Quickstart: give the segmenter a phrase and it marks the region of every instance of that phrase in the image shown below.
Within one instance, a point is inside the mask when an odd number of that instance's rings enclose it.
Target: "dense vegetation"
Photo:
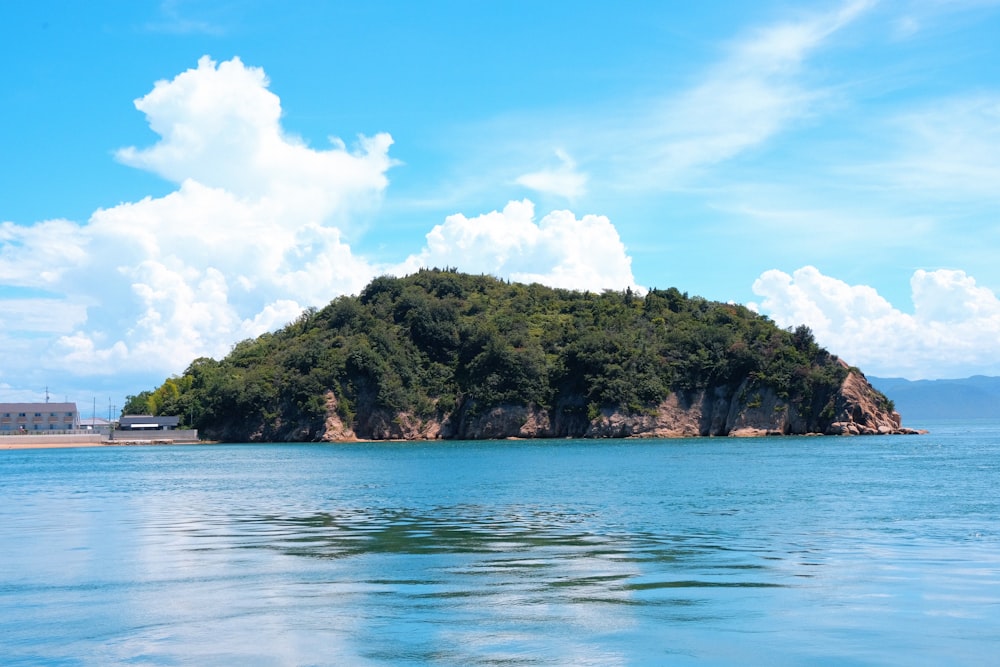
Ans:
[[[281,330],[238,343],[224,360],[196,359],[180,377],[168,378],[160,388],[129,397],[125,412],[176,415],[211,439],[311,440],[322,436],[327,410],[327,394],[332,391],[341,417],[363,434],[365,416],[377,410],[441,419],[478,413],[498,405],[534,405],[555,412],[591,417],[609,407],[632,413],[651,411],[672,392],[688,393],[721,387],[734,391],[742,385],[752,406],[754,392],[768,387],[798,410],[820,413],[848,371],[816,343],[807,327],[785,330],[744,307],[692,297],[673,288],[637,295],[630,291],[596,294],[505,282],[494,278],[434,269],[402,278],[378,277],[356,297],[340,297],[320,310],[309,310]]]

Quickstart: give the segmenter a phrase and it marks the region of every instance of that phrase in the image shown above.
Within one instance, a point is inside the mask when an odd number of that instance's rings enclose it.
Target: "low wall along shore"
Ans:
[[[107,432],[71,433],[53,434],[42,432],[32,434],[0,435],[0,449],[17,449],[75,447],[89,447],[107,445],[146,444],[189,444],[199,442],[197,430],[149,431],[126,431],[116,430],[109,439]]]
[[[115,430],[110,439],[112,444],[118,441],[139,442],[147,441],[184,443],[199,442],[198,432],[195,428],[190,430]]]
[[[95,432],[84,434],[50,434],[42,433],[35,435],[8,435],[0,436],[0,448],[9,448],[8,445],[42,446],[59,443],[69,446],[86,446],[99,445],[107,439],[106,433]]]

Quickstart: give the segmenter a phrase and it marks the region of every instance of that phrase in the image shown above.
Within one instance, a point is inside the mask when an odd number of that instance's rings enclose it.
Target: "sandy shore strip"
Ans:
[[[0,437],[0,450],[20,450],[70,448],[142,446],[175,445],[209,444],[198,442],[186,441],[154,440],[107,440],[97,436],[80,436],[76,437],[68,436],[61,438],[57,436],[51,437],[46,436],[28,437],[10,436],[12,437]]]
[[[110,443],[98,442],[83,442],[63,441],[59,442],[45,441],[40,440],[38,443],[7,443],[0,440],[0,450],[50,449],[53,448],[71,448],[94,447],[104,446]]]

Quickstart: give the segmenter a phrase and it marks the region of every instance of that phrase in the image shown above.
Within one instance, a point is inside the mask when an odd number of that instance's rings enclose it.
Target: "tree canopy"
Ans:
[[[824,409],[813,399],[833,393],[843,380],[848,370],[817,344],[807,326],[786,330],[743,306],[709,301],[671,288],[638,295],[629,290],[598,294],[507,282],[490,277],[431,268],[403,278],[377,277],[357,296],[341,296],[320,310],[310,309],[280,330],[238,343],[224,359],[196,358],[181,376],[169,378],[158,388],[130,398],[128,405],[142,405],[150,414],[177,415],[208,437],[227,440],[311,440],[322,436],[331,392],[340,416],[347,424],[376,409],[443,419],[458,413],[475,414],[499,405],[532,405],[555,411],[592,413],[608,406],[634,413],[653,410],[672,392],[693,392],[721,387],[769,388],[803,410]]]

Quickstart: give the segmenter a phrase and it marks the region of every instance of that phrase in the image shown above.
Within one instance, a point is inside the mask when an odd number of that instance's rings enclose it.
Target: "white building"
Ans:
[[[83,430],[108,430],[112,425],[112,423],[105,419],[98,417],[93,417],[89,418],[81,418],[79,422],[79,428]]]
[[[40,431],[61,430],[75,430],[79,428],[79,414],[75,403],[0,403],[0,432]]]

